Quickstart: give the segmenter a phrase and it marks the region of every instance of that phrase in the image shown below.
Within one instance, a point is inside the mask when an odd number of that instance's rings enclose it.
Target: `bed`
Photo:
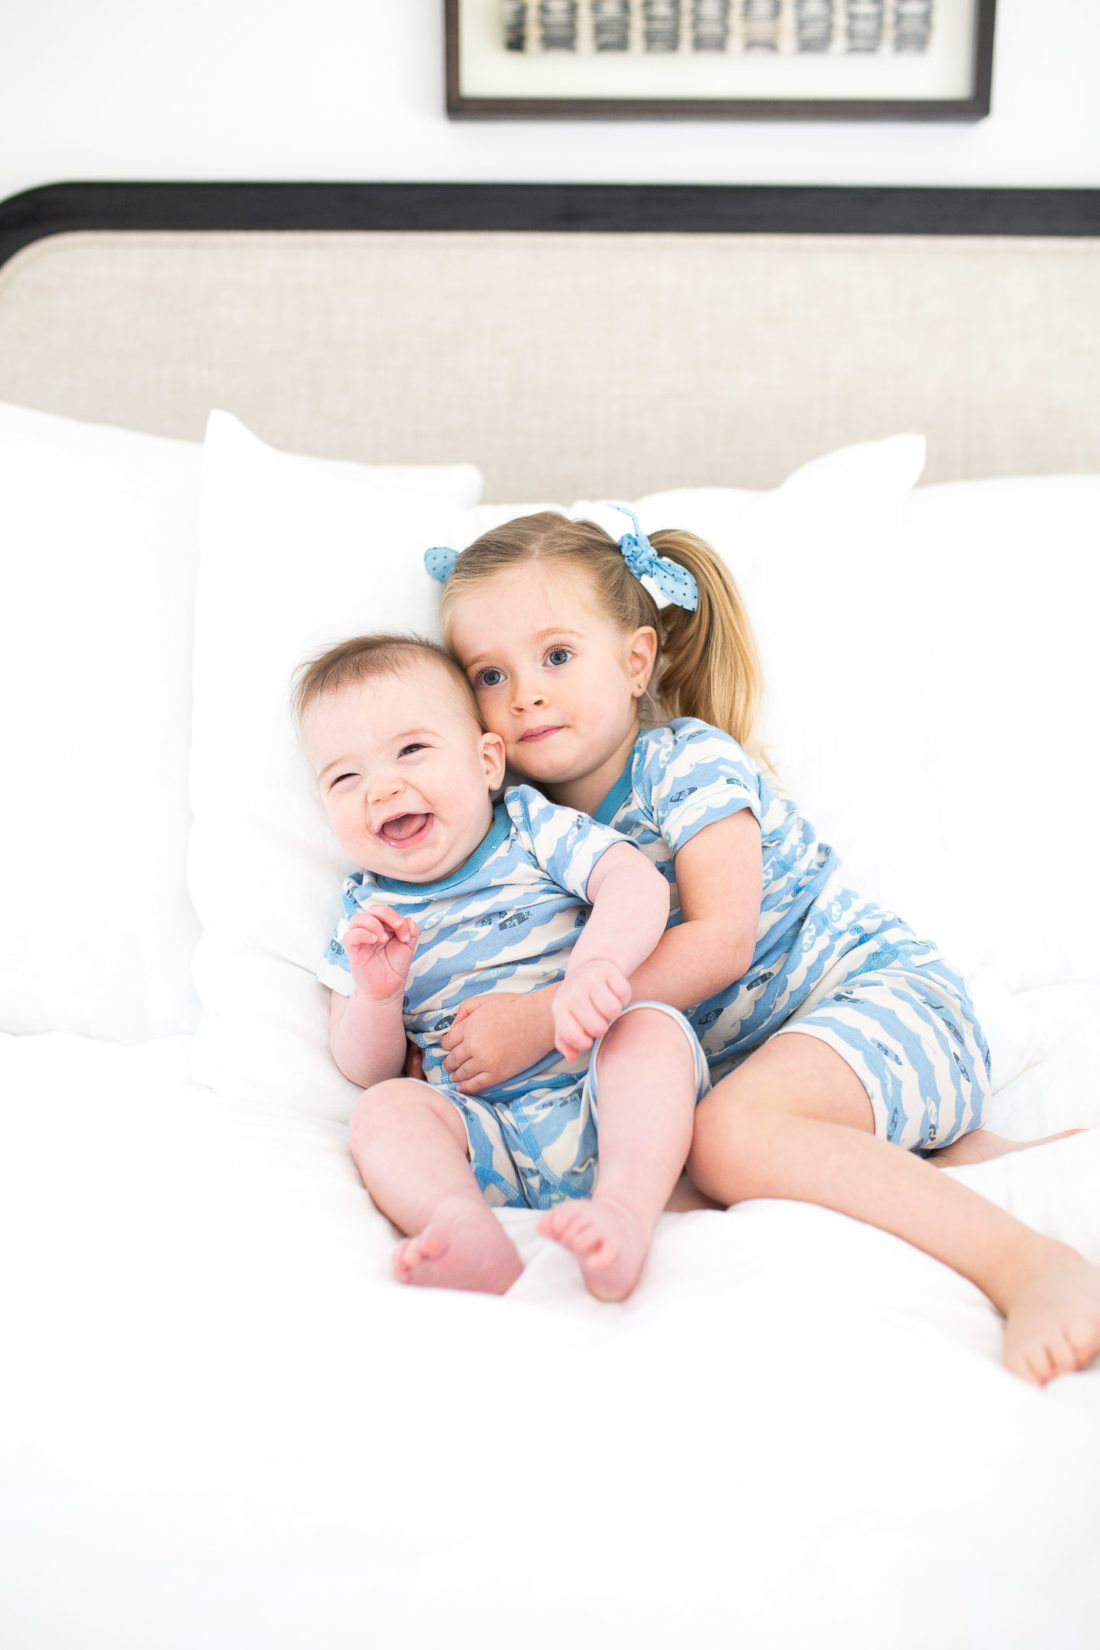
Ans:
[[[1100,520],[1100,192],[68,184],[0,203],[0,485],[4,502],[3,707],[10,786],[3,823],[0,1001],[0,1299],[3,1303],[0,1636],[6,1650],[224,1650],[700,1642],[768,1649],[1094,1650],[1100,1639],[1100,1367],[1032,1389],[1002,1369],[1000,1319],[974,1286],[890,1236],[824,1210],[775,1200],[663,1217],[639,1289],[622,1305],[599,1305],[525,1212],[503,1214],[528,1266],[503,1299],[398,1287],[388,1271],[395,1235],[360,1186],[346,1144],[353,1091],[327,1060],[325,994],[312,975],[342,876],[290,725],[287,677],[312,648],[366,626],[434,629],[436,594],[418,554],[540,504],[597,515],[626,498],[648,528],[683,524],[714,541],[746,590],[769,678],[765,733],[783,779],[862,885],[941,940],[970,978],[994,1050],[994,1128],[1016,1140],[1080,1129],[1050,1146],[947,1172],[1100,1263],[1100,903],[1089,852],[1100,796],[1092,749],[1098,694],[1094,615]]]

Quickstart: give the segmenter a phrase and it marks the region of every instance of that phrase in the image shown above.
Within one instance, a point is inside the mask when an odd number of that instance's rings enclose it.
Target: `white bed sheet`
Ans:
[[[0,1637],[7,1650],[284,1650],[447,1646],[657,1644],[673,1638],[774,1650],[796,1647],[1095,1650],[1100,1609],[1100,1369],[1032,1390],[1000,1367],[1000,1321],[975,1287],[895,1239],[823,1210],[774,1201],[663,1219],[640,1289],[619,1307],[592,1302],[565,1254],[537,1238],[529,1214],[507,1216],[530,1265],[507,1299],[401,1289],[387,1276],[393,1233],[360,1188],[338,1124],[235,1106],[190,1083],[187,1038],[123,1047],[54,1035],[0,1040],[0,1244],[5,1341],[0,1469]],[[998,1098],[996,1122],[1009,1134],[1100,1122],[1096,990],[1052,988],[1027,995],[1043,1055]],[[1100,1260],[1100,1132],[956,1173],[1019,1215]]]

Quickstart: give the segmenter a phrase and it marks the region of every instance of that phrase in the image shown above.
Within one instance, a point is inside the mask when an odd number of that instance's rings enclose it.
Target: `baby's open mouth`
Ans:
[[[410,813],[397,816],[383,823],[378,833],[384,841],[390,844],[404,846],[424,835],[431,826],[433,815],[426,813]]]

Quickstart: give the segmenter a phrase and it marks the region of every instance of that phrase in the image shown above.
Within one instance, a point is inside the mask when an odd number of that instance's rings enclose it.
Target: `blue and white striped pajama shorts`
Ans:
[[[496,1102],[465,1094],[450,1085],[432,1085],[433,1091],[446,1097],[461,1115],[466,1129],[470,1162],[483,1194],[491,1205],[545,1209],[565,1199],[591,1197],[597,1178],[598,1058],[602,1038],[595,1043],[586,1075],[558,1086],[546,1084],[530,1089],[520,1099]],[[694,1032],[684,1016],[665,1003],[641,1001],[629,1004],[615,1023],[641,1008],[656,1009],[671,1017],[681,1028],[691,1051],[696,1105],[710,1088],[709,1068]]]
[[[981,1126],[988,1113],[991,1094],[989,1050],[962,977],[949,967],[934,946],[914,938],[893,943],[871,940],[842,956],[774,1036],[792,1032],[810,1035],[834,1048],[861,1079],[873,1109],[876,1135],[920,1153],[938,1149]]]

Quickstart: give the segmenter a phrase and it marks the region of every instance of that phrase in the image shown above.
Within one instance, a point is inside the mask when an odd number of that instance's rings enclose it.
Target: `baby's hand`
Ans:
[[[416,923],[384,906],[373,906],[367,911],[356,913],[342,936],[342,943],[348,957],[355,989],[377,1002],[402,994],[419,934]]]
[[[604,1033],[630,1000],[631,994],[629,982],[618,965],[608,959],[593,958],[570,968],[558,988],[552,1006],[556,1048],[568,1059],[573,1059]]]

